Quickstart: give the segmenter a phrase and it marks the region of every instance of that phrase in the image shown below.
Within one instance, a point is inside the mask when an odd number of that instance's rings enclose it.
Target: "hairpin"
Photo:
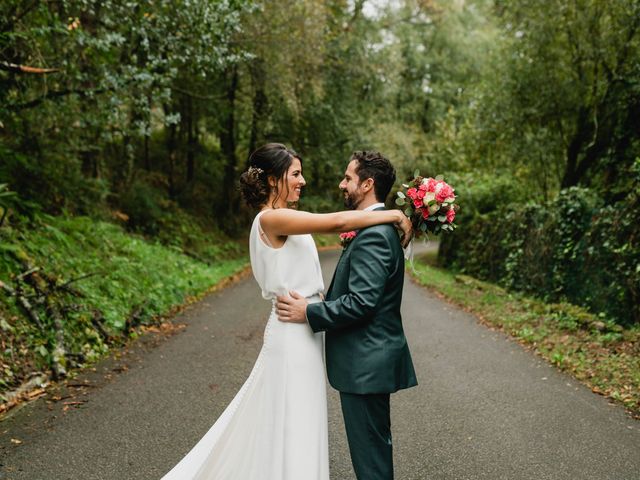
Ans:
[[[264,172],[261,168],[252,166],[248,168],[248,174],[254,176],[252,175],[258,176]]]

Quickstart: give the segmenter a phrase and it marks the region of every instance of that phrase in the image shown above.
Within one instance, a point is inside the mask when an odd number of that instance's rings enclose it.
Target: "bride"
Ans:
[[[163,480],[208,479],[223,480],[329,480],[327,409],[322,335],[313,333],[308,324],[285,323],[278,321],[274,305],[265,328],[263,345],[252,371],[238,393],[211,428],[182,460],[164,476]],[[249,156],[249,168],[240,178],[242,195],[249,205],[259,210],[253,222],[250,235],[250,256],[253,273],[265,299],[275,304],[275,297],[295,290],[312,302],[320,302],[324,287],[318,255],[311,233],[339,233],[384,223],[394,223],[408,239],[412,225],[400,210],[384,211],[348,211],[326,214],[312,214],[287,207],[296,203],[305,184],[300,156],[281,144],[272,143],[260,147]]]

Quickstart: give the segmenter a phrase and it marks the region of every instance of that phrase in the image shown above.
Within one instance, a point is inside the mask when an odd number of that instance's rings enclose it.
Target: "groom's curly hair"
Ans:
[[[374,191],[376,198],[379,202],[385,202],[388,195],[396,180],[396,173],[394,168],[390,161],[379,152],[375,151],[356,151],[351,155],[351,160],[357,160],[357,166],[355,170],[359,178],[360,183],[369,178],[373,179],[374,183]]]

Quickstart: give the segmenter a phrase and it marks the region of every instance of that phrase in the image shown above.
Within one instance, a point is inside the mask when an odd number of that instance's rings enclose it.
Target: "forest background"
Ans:
[[[552,302],[570,302],[584,307],[610,341],[624,341],[624,331],[640,325],[640,3],[634,0],[396,0],[392,1],[342,0],[99,0],[6,0],[0,7],[0,330],[0,393],[14,389],[45,371],[56,379],[104,354],[111,345],[136,334],[134,329],[241,268],[246,263],[245,237],[252,213],[241,204],[236,185],[251,150],[268,140],[286,143],[302,155],[307,185],[300,208],[317,212],[342,208],[337,186],[352,150],[378,149],[393,161],[403,182],[418,168],[425,175],[443,174],[460,198],[459,228],[440,244],[440,265]],[[590,328],[595,322],[578,318],[571,329]],[[631,343],[631,355],[639,355],[637,341]]]

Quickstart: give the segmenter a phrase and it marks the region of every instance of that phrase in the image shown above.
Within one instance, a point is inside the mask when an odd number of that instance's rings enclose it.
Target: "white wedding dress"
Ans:
[[[162,480],[329,480],[327,406],[322,334],[314,334],[308,324],[283,323],[278,320],[274,306],[266,324],[262,348],[250,375],[233,400],[210,429],[184,458],[165,476]],[[320,301],[319,294],[324,288],[317,250],[311,235],[290,235],[280,249],[271,248],[261,239],[260,212],[253,221],[250,237],[250,254],[253,273],[262,291],[263,297],[275,304],[275,296],[295,290],[311,302]]]

